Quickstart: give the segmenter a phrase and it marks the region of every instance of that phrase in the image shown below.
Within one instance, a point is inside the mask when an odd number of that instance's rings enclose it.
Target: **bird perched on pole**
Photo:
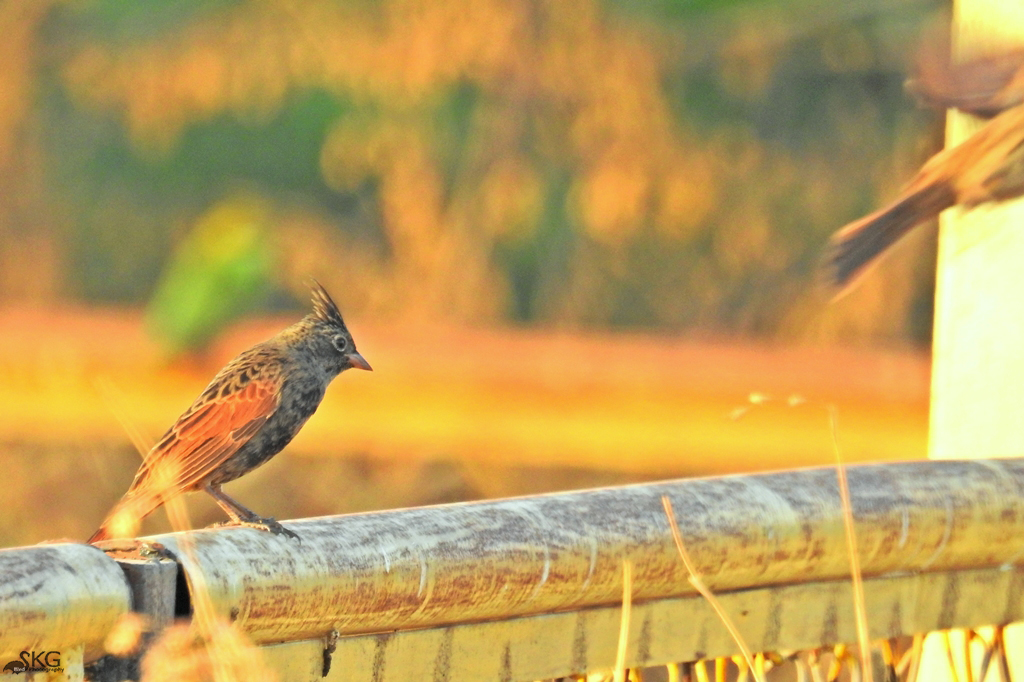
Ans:
[[[220,487],[262,465],[285,447],[319,406],[330,381],[349,368],[372,370],[359,353],[336,305],[324,288],[315,282],[312,293],[313,312],[267,341],[254,345],[227,364],[146,456],[127,492],[88,541],[92,543],[132,533],[140,521],[170,498],[181,493],[201,490],[209,493],[231,519],[230,523],[297,537],[272,518],[262,518],[224,493]]]
[[[959,67],[958,76],[944,81],[941,87],[935,82],[916,82],[913,88],[928,102],[963,107],[967,111],[994,116],[981,128],[958,145],[943,150],[928,160],[895,201],[881,209],[847,225],[834,234],[830,240],[825,259],[825,268],[830,282],[841,288],[847,287],[881,254],[917,225],[936,217],[945,209],[958,205],[970,208],[989,202],[1003,201],[1024,195],[1024,104],[1024,92],[1018,92],[1024,85],[1024,59],[1020,59],[1015,70],[1008,68],[1004,60],[992,60],[989,72],[984,72],[982,61]],[[1002,83],[993,84],[991,77],[984,79],[986,88],[973,94],[969,91],[969,74],[989,74],[998,67]]]

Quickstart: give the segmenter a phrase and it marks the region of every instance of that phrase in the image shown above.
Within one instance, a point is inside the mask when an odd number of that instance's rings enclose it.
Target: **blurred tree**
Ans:
[[[340,3],[313,0],[250,2],[137,3],[125,14],[114,0],[95,0],[54,11],[46,33],[52,78],[43,101],[56,188],[82,236],[72,252],[81,292],[97,298],[136,298],[151,285],[174,233],[243,179],[275,207],[274,243],[288,272],[300,263],[325,281],[346,280],[346,309],[450,319],[510,319],[558,325],[622,325],[771,337],[818,335],[849,340],[927,337],[928,270],[923,264],[879,272],[874,283],[822,314],[810,281],[821,245],[831,231],[889,196],[931,148],[934,115],[916,111],[901,90],[915,36],[938,0],[834,3],[817,0],[608,1],[422,0]]]
[[[0,296],[25,300],[52,299],[60,285],[60,273],[63,263],[59,247],[60,235],[59,222],[45,196],[43,177],[46,171],[40,141],[40,129],[33,113],[39,66],[40,30],[54,4],[51,0],[26,0],[22,2],[0,3],[0,59],[0,161]]]
[[[272,276],[273,258],[268,237],[268,207],[259,199],[249,196],[239,196],[222,201],[209,210],[177,246],[159,282],[147,309],[147,327],[171,354],[202,351],[221,329],[240,315],[257,307],[267,292]]]

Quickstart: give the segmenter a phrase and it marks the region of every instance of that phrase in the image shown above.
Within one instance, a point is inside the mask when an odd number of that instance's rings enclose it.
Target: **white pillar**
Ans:
[[[929,438],[930,458],[967,458],[1024,455],[1024,199],[993,206],[985,206],[967,212],[956,209],[945,212],[940,221]],[[954,53],[967,56],[1008,46],[1024,46],[1024,4],[1019,0],[954,0]],[[952,680],[939,634],[929,636],[919,680]],[[950,111],[947,128],[947,145],[956,144],[980,126],[980,122],[965,114]],[[1007,645],[1014,668],[1024,664],[1024,634],[1020,625],[1007,629]],[[954,651],[963,652],[963,634],[953,633]],[[980,660],[980,650],[976,650],[974,661]]]
[[[931,458],[959,458],[1024,455],[1024,201],[1018,200],[998,205],[983,206],[970,211],[949,210],[941,218],[935,314],[929,449]],[[967,55],[980,49],[998,49],[1000,45],[1024,45],[1024,4],[1019,0],[956,0],[953,49]],[[955,144],[981,126],[977,120],[958,112],[950,112],[946,144]]]

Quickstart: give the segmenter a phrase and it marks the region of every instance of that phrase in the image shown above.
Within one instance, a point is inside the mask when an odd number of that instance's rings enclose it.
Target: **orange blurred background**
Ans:
[[[921,110],[901,91],[921,33],[943,6],[935,2],[833,3],[822,0],[585,1],[454,0],[142,2],[25,0],[0,9],[0,357],[0,457],[10,482],[0,528],[2,545],[86,537],[129,483],[139,460],[131,438],[150,444],[173,422],[227,359],[305,314],[312,275],[336,298],[373,373],[346,373],[333,384],[320,411],[280,457],[229,487],[247,506],[280,519],[647,480],[830,463],[833,458],[826,404],[837,405],[842,456],[849,461],[922,457],[925,453],[934,234],[914,234],[852,294],[834,303],[815,284],[815,265],[828,234],[894,194],[916,165],[941,144],[941,114]],[[198,497],[190,504],[196,525],[221,520],[215,505]],[[167,528],[159,513],[143,530]]]

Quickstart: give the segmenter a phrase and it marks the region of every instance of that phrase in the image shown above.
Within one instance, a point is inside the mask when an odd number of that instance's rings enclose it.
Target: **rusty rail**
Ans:
[[[634,613],[629,656],[633,664],[652,664],[734,653],[728,635],[689,585],[661,505],[662,494],[671,498],[689,553],[705,581],[737,615],[741,631],[754,649],[803,648],[853,639],[849,573],[835,473],[829,468],[678,481],[504,500],[301,520],[287,523],[302,542],[241,528],[189,532],[191,551],[182,553],[182,533],[151,537],[176,555],[186,576],[199,573],[215,612],[232,621],[275,660],[307,660],[309,673],[295,679],[316,679],[329,633],[340,634],[330,679],[405,679],[440,665],[459,671],[449,679],[535,679],[609,667],[615,653],[624,558],[632,561]],[[1021,620],[1024,571],[1015,566],[1024,554],[1024,459],[898,463],[850,467],[849,478],[873,637]],[[0,551],[0,659],[42,642],[47,632],[77,634],[89,660],[113,616],[128,609],[128,580],[114,580],[114,563],[97,550],[72,544]],[[168,621],[175,596],[148,599],[158,621]],[[66,556],[62,564],[34,564],[42,551]],[[107,575],[104,590],[92,590],[84,573]],[[138,563],[131,581],[137,609],[140,599]],[[46,612],[41,622],[25,617],[30,612]]]

